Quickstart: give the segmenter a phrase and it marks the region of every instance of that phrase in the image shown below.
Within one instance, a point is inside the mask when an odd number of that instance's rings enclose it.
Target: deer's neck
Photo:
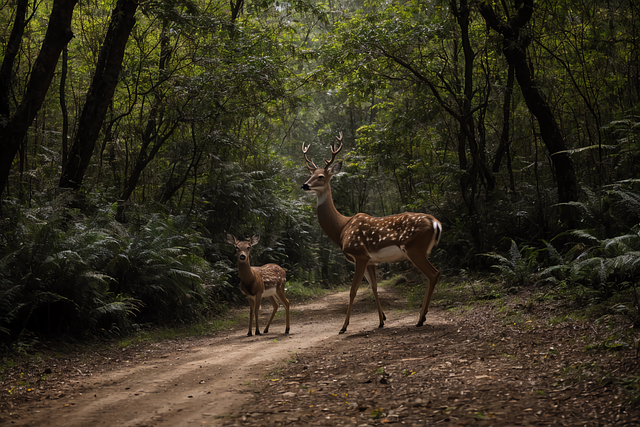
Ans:
[[[252,269],[250,265],[248,258],[246,261],[242,262],[239,261],[238,264],[239,276],[242,282],[246,284],[252,284],[255,279],[255,274]]]
[[[341,244],[340,236],[343,229],[351,218],[340,214],[335,207],[333,201],[330,186],[325,193],[318,196],[318,200],[317,213],[319,222],[321,227],[328,237],[339,246],[343,246]]]

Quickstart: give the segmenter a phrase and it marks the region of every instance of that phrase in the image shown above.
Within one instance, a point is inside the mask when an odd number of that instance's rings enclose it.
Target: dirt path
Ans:
[[[431,309],[424,328],[414,328],[418,311],[411,310],[388,289],[380,290],[388,320],[384,329],[377,329],[377,318],[366,288],[359,293],[347,334],[338,335],[346,311],[347,293],[332,294],[310,304],[295,306],[290,335],[284,335],[284,318],[277,317],[268,335],[247,338],[245,324],[206,338],[166,342],[123,350],[120,358],[99,361],[99,357],[78,358],[55,383],[56,366],[52,366],[52,376],[45,381],[49,388],[35,386],[28,400],[0,412],[0,425],[79,426],[113,425],[134,426],[231,425],[373,425],[399,422],[414,425],[441,423],[461,425],[637,425],[639,418],[637,407],[629,406],[619,383],[599,381],[605,368],[614,371],[633,369],[627,355],[585,356],[582,330],[535,328],[528,332],[502,326],[490,312],[471,313],[463,319],[454,317],[437,308]],[[580,371],[581,379],[572,383],[558,378],[569,367],[590,366]],[[263,319],[269,310],[263,307]]]
[[[94,369],[88,374],[86,364],[76,369],[79,373],[48,394],[47,399],[33,401],[17,408],[3,419],[15,425],[79,426],[102,425],[144,426],[174,426],[192,424],[212,424],[216,420],[239,411],[253,397],[246,393],[256,381],[296,353],[310,348],[337,342],[347,336],[336,334],[342,325],[348,293],[339,293],[327,296],[310,304],[293,307],[294,314],[290,335],[283,334],[284,322],[281,316],[275,319],[267,335],[246,337],[246,324],[238,325],[233,330],[218,333],[211,337],[177,343],[168,347],[160,346],[155,350],[146,349],[140,353],[132,352],[115,361],[117,365],[100,371]],[[367,303],[361,301],[352,316],[349,332],[355,333],[377,326],[377,315],[363,312]],[[415,315],[390,316],[389,325],[407,322]],[[263,328],[270,308],[263,305],[261,316]],[[430,315],[430,323],[443,321],[436,315]]]

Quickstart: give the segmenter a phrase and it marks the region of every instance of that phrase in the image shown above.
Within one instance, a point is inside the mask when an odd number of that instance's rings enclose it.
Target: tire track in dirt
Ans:
[[[251,383],[289,359],[292,353],[320,345],[325,346],[354,334],[366,333],[377,327],[377,316],[371,315],[369,302],[361,300],[363,292],[371,292],[367,289],[361,292],[355,305],[347,335],[337,335],[345,316],[348,292],[332,294],[306,305],[292,307],[293,315],[290,335],[281,334],[284,329],[284,318],[276,317],[268,335],[246,337],[246,324],[238,325],[230,331],[220,332],[209,338],[183,343],[183,347],[157,358],[126,361],[129,365],[110,372],[99,373],[83,379],[76,390],[60,399],[35,403],[12,419],[13,425],[82,426],[111,425],[144,426],[214,425],[222,418],[234,413],[251,400]],[[387,325],[412,325],[417,317],[416,313],[390,312],[388,303],[383,303],[387,311]],[[429,313],[427,323],[444,322],[442,318]],[[261,317],[267,317],[270,307],[263,306]],[[381,298],[394,298],[381,288]]]

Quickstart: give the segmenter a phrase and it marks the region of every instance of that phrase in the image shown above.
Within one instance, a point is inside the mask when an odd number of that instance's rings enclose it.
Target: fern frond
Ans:
[[[514,265],[521,261],[522,260],[522,256],[518,247],[517,243],[513,240],[511,240],[511,245],[509,251],[510,259],[512,264]]]
[[[553,245],[549,242],[543,242],[545,243],[549,257],[550,262],[555,265],[561,265],[565,264],[565,260],[564,259]]]
[[[625,235],[619,236],[613,238],[607,239],[603,241],[605,253],[617,255],[627,252],[633,251],[635,246],[636,247],[640,246],[638,244],[640,240],[637,235],[633,234],[629,234]]]
[[[579,238],[590,241],[592,244],[596,245],[600,245],[601,241],[587,230],[575,230],[571,232],[571,234]]]
[[[513,266],[513,264],[510,260],[503,256],[498,254],[492,253],[488,253],[484,254],[481,254],[481,255],[494,260],[498,262],[499,264],[504,266],[506,265]]]

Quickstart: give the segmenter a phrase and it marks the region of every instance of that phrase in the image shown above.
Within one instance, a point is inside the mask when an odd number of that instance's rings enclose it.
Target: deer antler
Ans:
[[[343,147],[343,141],[342,143],[343,135],[341,131],[338,138],[337,136],[337,141],[341,144],[336,148],[335,144],[331,144],[331,148],[332,154],[331,160],[324,159],[325,163],[325,168],[329,167],[335,159],[336,155],[340,152]],[[314,170],[318,168],[312,160],[308,158],[307,154],[310,144],[306,148],[303,141],[302,147],[302,151],[305,157],[307,167],[312,174]]]
[[[306,162],[307,167],[311,173],[312,172],[317,168],[317,167],[314,162],[310,159],[308,158],[307,153],[308,150],[310,146],[310,143],[309,145],[305,147],[304,141],[302,144],[302,151],[304,155]]]
[[[330,161],[324,159],[325,163],[326,163],[325,168],[329,167],[333,162],[335,159],[336,155],[340,152],[343,147],[343,143],[342,141],[343,135],[341,131],[339,137],[337,137],[337,140],[340,144],[336,149],[334,144],[331,145],[332,156]]]

